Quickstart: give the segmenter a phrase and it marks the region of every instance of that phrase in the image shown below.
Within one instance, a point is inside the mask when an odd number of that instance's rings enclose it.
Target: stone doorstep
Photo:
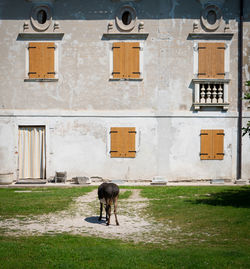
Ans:
[[[167,185],[167,182],[165,181],[166,182],[162,181],[156,182],[155,180],[155,182],[151,182],[150,185],[161,186]]]
[[[213,184],[224,184],[225,182],[225,180],[223,179],[212,179],[210,183]]]
[[[238,185],[247,185],[249,183],[249,179],[248,181],[246,180],[238,179],[240,180],[235,180],[235,184]]]
[[[48,182],[45,180],[39,180],[29,179],[25,180],[23,179],[22,180],[18,180],[18,181],[14,183],[16,184],[45,184]]]

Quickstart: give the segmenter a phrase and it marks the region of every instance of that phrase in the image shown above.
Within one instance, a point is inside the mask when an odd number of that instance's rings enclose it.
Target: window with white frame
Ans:
[[[112,45],[112,50],[110,62],[111,64],[111,79],[120,80],[142,80],[142,45],[138,42],[114,42]]]
[[[195,42],[194,47],[194,77],[193,81],[195,86],[194,107],[198,111],[201,107],[208,106],[221,107],[225,110],[227,110],[229,105],[228,100],[228,93],[229,73],[229,48],[227,43],[223,42]]]
[[[25,80],[30,81],[28,80],[35,81],[53,81],[58,80],[58,76],[57,55],[57,45],[53,42],[30,42],[27,47],[26,62],[26,76]]]

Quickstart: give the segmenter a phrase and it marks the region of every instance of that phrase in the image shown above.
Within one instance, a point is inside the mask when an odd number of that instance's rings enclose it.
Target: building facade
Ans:
[[[112,0],[73,1],[59,0],[42,1],[30,0],[2,0],[0,6],[0,49],[1,53],[0,78],[1,105],[0,116],[0,173],[12,173],[15,180],[42,178],[50,178],[57,171],[67,171],[68,178],[79,176],[98,176],[111,179],[136,180],[163,177],[170,181],[224,179],[231,181],[250,178],[250,140],[248,136],[241,138],[239,129],[241,121],[244,127],[250,119],[250,107],[247,101],[239,101],[239,97],[246,88],[243,83],[249,79],[249,56],[250,8],[246,1],[222,0],[213,1],[199,0],[159,0],[155,1],[143,0],[134,1]],[[240,2],[243,2],[243,16],[240,16]],[[242,52],[242,66],[239,59]]]

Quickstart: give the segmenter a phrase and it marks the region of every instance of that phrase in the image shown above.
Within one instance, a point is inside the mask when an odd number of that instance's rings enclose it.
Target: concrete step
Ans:
[[[46,180],[40,179],[20,179],[14,184],[46,184],[47,182]]]

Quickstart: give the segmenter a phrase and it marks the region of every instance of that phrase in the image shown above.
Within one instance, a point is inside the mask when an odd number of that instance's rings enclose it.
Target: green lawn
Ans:
[[[150,215],[154,218],[156,222],[160,222],[167,227],[179,227],[179,230],[162,232],[163,244],[139,244],[91,237],[75,236],[67,234],[23,237],[0,236],[0,268],[245,268],[250,268],[250,187],[218,187],[212,186],[210,187],[136,187],[142,189],[141,195],[150,199],[149,206],[143,213]],[[2,219],[20,215],[41,214],[65,209],[74,198],[92,190],[92,187],[82,188],[57,188],[33,188],[31,193],[20,193],[15,191],[21,189],[0,189],[0,215]],[[127,191],[122,194],[123,201],[131,195],[131,191]]]

